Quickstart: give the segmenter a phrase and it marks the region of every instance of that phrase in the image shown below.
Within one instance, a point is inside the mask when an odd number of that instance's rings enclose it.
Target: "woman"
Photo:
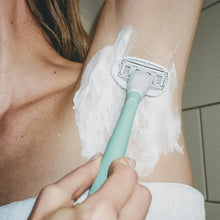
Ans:
[[[70,209],[74,200],[93,182],[99,166],[100,157],[90,162],[74,172],[58,182],[56,181],[67,173],[86,162],[86,159],[80,156],[81,147],[72,108],[72,99],[80,84],[81,75],[88,62],[95,53],[106,45],[113,43],[120,30],[126,25],[131,25],[139,35],[128,55],[150,59],[163,65],[167,64],[165,58],[178,40],[179,44],[171,60],[176,64],[178,76],[178,87],[173,95],[175,101],[174,106],[180,109],[184,76],[191,46],[202,4],[202,0],[193,0],[183,5],[180,1],[170,0],[145,1],[141,0],[134,1],[122,0],[115,1],[109,0],[105,1],[99,20],[94,38],[88,54],[88,38],[80,23],[77,5],[77,1],[54,1],[14,0],[1,2],[0,10],[1,50],[1,80],[0,113],[1,117],[0,150],[0,170],[1,174],[0,189],[1,205],[36,196],[42,188],[51,183],[57,183],[45,188],[40,195],[30,219],[42,219],[49,214],[53,220],[65,215],[73,215],[77,219],[87,219],[81,210],[88,208],[87,217],[89,212],[94,218],[105,213],[109,219],[116,219],[120,215],[120,219],[143,219],[146,214],[150,204],[151,198],[149,190],[137,184],[137,175],[133,169],[134,163],[131,159],[125,158],[115,162],[110,170],[109,183],[98,196],[91,196],[88,202]],[[174,152],[162,157],[152,174],[141,180],[147,182],[173,182],[193,185],[192,174],[186,149],[184,146],[184,155]],[[108,197],[104,206],[94,212],[94,203],[98,201],[112,189],[116,182],[120,182],[121,174],[127,177],[128,189],[123,182],[115,192],[125,192],[120,196]],[[135,201],[140,201],[140,210],[136,211],[131,209]],[[49,207],[47,198],[59,201]],[[179,141],[184,145],[184,139],[182,134]],[[93,170],[88,178],[87,171]],[[172,39],[169,37],[172,29]],[[64,198],[64,194],[69,196]]]

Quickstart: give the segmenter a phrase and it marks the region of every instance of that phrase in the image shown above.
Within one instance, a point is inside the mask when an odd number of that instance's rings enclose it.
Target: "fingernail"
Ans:
[[[135,160],[128,157],[126,157],[126,160],[129,166],[133,168],[135,168],[136,164],[136,161]]]
[[[102,155],[102,153],[98,152],[98,153],[94,155],[94,156],[90,158],[90,161],[97,159],[98,157]]]

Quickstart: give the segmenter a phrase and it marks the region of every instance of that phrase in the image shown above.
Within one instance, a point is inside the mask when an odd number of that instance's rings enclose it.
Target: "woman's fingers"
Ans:
[[[73,171],[65,176],[57,182],[54,184],[70,199],[75,200],[89,188],[94,181],[97,175],[101,161],[102,156],[101,154],[97,154],[95,158],[92,159],[85,164],[78,168]]]
[[[96,201],[95,206],[97,207],[94,209],[89,213],[85,211],[88,210],[88,209],[81,205],[77,206],[73,209],[69,208],[65,208],[57,211],[48,216],[50,220],[58,220],[63,219],[61,220],[80,219],[88,219],[92,220],[96,219],[115,220],[144,220],[146,217],[151,201],[151,194],[149,190],[145,187],[139,184],[137,184],[132,194],[129,198],[128,200],[122,208],[116,212],[114,208],[106,201]]]
[[[75,220],[77,219],[75,213],[74,209],[70,208],[61,208],[63,209],[59,209],[54,212],[49,214],[43,219],[41,220]]]
[[[135,220],[133,219],[139,220],[143,220],[145,219],[147,214],[152,200],[150,191],[144,186],[137,184],[133,193],[127,202],[120,211],[119,220]]]
[[[87,190],[94,181],[98,171],[101,161],[102,156],[100,154],[98,157],[92,160],[68,174],[56,183],[46,186],[40,193],[33,209],[29,218],[30,219],[43,219],[44,217],[58,209],[63,208],[73,207],[74,202],[83,192]]]
[[[117,160],[112,163],[109,169],[109,176],[107,180],[97,192],[87,198],[83,205],[86,209],[86,213],[93,213],[94,216],[99,217],[108,216],[108,219],[117,219],[121,209],[125,204],[129,198],[132,194],[136,186],[138,178],[136,172],[131,166],[134,166],[135,163],[131,160],[127,158],[122,158]],[[130,161],[130,166],[129,164]],[[89,218],[92,219],[94,218]]]
[[[52,220],[65,219],[67,220],[72,219],[88,219],[92,220],[94,219],[117,220],[127,220],[134,219],[138,220],[145,219],[151,200],[151,196],[148,189],[138,184],[138,178],[134,169],[135,163],[134,161],[128,158],[122,158],[117,160],[112,163],[109,169],[109,177],[103,185],[97,192],[90,196],[82,203],[74,207],[72,199],[77,199],[92,183],[97,175],[101,160],[101,155],[95,160],[89,161],[89,162],[67,175],[57,182],[46,187],[40,194],[29,219],[33,220],[36,219],[48,219]]]
[[[129,166],[128,162],[128,158],[122,158],[124,159],[119,159],[113,162],[110,167],[109,169],[109,173],[110,175],[108,179],[103,185],[97,193],[95,198],[99,200],[106,199],[111,203],[114,204],[115,208],[118,210],[120,210],[132,193],[137,183],[138,177],[136,172],[133,168]]]

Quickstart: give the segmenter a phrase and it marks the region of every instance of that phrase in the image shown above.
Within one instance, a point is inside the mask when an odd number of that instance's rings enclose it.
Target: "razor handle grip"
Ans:
[[[90,189],[89,194],[90,195],[96,192],[102,185],[106,180],[107,179],[108,171],[110,165],[113,161],[117,159],[125,156],[126,151],[131,131],[133,122],[138,105],[141,100],[141,96],[138,92],[132,91],[130,93],[129,91],[124,107],[120,116],[118,120],[115,128],[111,137],[109,141],[101,162],[100,168],[97,176],[93,184]]]

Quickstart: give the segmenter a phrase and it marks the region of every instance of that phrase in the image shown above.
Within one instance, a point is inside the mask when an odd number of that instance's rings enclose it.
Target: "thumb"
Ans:
[[[55,183],[56,186],[66,194],[67,198],[72,200],[76,200],[82,194],[91,186],[95,179],[98,173],[98,172],[102,157],[102,153],[98,153],[93,157],[85,164],[74,170]]]
[[[32,211],[28,219],[42,219],[49,214],[55,212],[53,211],[58,210],[61,208],[65,208],[72,207],[73,203],[72,200],[76,200],[82,193],[88,189],[95,179],[100,165],[102,156],[99,153],[94,160],[94,158],[88,162],[65,176],[57,182],[53,184],[47,186],[43,189],[41,191],[36,202]]]

